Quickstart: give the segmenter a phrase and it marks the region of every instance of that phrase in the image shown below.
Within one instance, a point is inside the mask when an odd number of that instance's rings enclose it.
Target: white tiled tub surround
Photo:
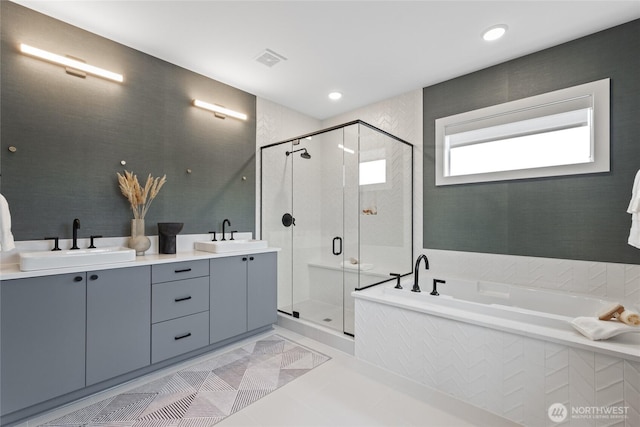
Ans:
[[[430,263],[429,273],[435,277],[439,276],[471,280],[477,280],[544,289],[598,297],[638,305],[640,304],[640,265],[520,256],[424,249],[420,252],[428,256]]]
[[[356,297],[356,357],[420,383],[429,386],[527,426],[557,425],[547,416],[547,410],[552,403],[563,403],[569,410],[596,407],[626,407],[626,418],[598,419],[594,417],[567,418],[564,425],[581,426],[617,425],[630,427],[640,425],[640,347],[636,358],[613,357],[610,352],[593,351],[584,346],[567,345],[536,337],[522,331],[512,332],[480,326],[405,308]],[[382,289],[369,291],[383,294]]]

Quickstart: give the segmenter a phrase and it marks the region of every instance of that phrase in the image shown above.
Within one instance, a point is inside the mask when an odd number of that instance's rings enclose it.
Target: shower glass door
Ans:
[[[281,248],[278,257],[278,311],[354,336],[354,305],[353,292],[391,280],[390,273],[410,274],[412,267],[412,177],[413,151],[411,145],[362,122],[357,121],[295,139],[266,146],[261,149],[261,237],[269,242],[269,246]]]
[[[344,129],[338,129],[300,140],[298,145],[294,146],[294,150],[304,150],[312,157],[306,158],[294,153],[290,156],[292,175],[292,208],[296,223],[292,231],[292,276],[293,310],[295,316],[340,331],[344,331],[344,280],[342,268],[347,246],[344,225],[344,185],[345,181],[344,158]]]

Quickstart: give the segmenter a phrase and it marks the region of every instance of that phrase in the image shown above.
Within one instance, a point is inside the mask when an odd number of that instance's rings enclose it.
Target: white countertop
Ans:
[[[269,248],[232,252],[215,253],[193,250],[196,241],[210,241],[211,235],[178,235],[177,254],[159,254],[154,252],[157,248],[157,236],[149,236],[152,242],[151,248],[142,256],[138,256],[132,261],[64,268],[57,268],[28,271],[20,271],[19,256],[20,251],[47,250],[52,243],[47,241],[16,242],[17,249],[9,257],[4,257],[0,266],[0,280],[8,280],[62,274],[150,265],[194,260],[220,258],[270,252],[278,252],[280,248],[267,247]],[[127,238],[108,238],[95,241],[97,246],[126,246]],[[87,239],[79,239],[84,248],[88,245]],[[69,242],[61,240],[59,245],[64,249]],[[250,239],[250,233],[235,233],[240,238],[243,234],[247,234]]]

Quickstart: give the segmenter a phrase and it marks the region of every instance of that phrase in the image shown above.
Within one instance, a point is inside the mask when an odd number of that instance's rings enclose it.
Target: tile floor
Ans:
[[[349,309],[343,310],[343,307],[331,304],[318,300],[309,299],[296,304],[293,308],[289,306],[279,308],[284,312],[291,313],[294,309],[300,313],[300,318],[317,324],[323,327],[332,329],[341,333],[345,331],[353,333],[354,327],[354,311]]]
[[[274,327],[274,331],[259,335],[263,337],[275,333],[333,358],[313,370],[220,422],[216,426],[226,427],[291,426],[329,426],[333,427],[360,426],[366,427],[387,426],[399,427],[406,426],[457,427],[471,426],[504,427],[517,425],[512,422],[370,365],[333,348],[280,327]],[[202,356],[195,359],[95,395],[25,422],[19,427],[32,427],[54,419],[94,402],[136,387],[143,383],[202,361]],[[216,351],[222,353],[241,346],[257,337],[253,337]]]

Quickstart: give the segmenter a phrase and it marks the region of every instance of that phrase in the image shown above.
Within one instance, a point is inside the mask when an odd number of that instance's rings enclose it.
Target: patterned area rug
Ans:
[[[226,417],[240,410],[330,359],[329,357],[301,346],[278,335],[274,335],[220,355],[178,372],[153,381],[129,391],[101,401],[47,423],[42,426],[107,426],[130,427],[202,427],[214,425]]]

